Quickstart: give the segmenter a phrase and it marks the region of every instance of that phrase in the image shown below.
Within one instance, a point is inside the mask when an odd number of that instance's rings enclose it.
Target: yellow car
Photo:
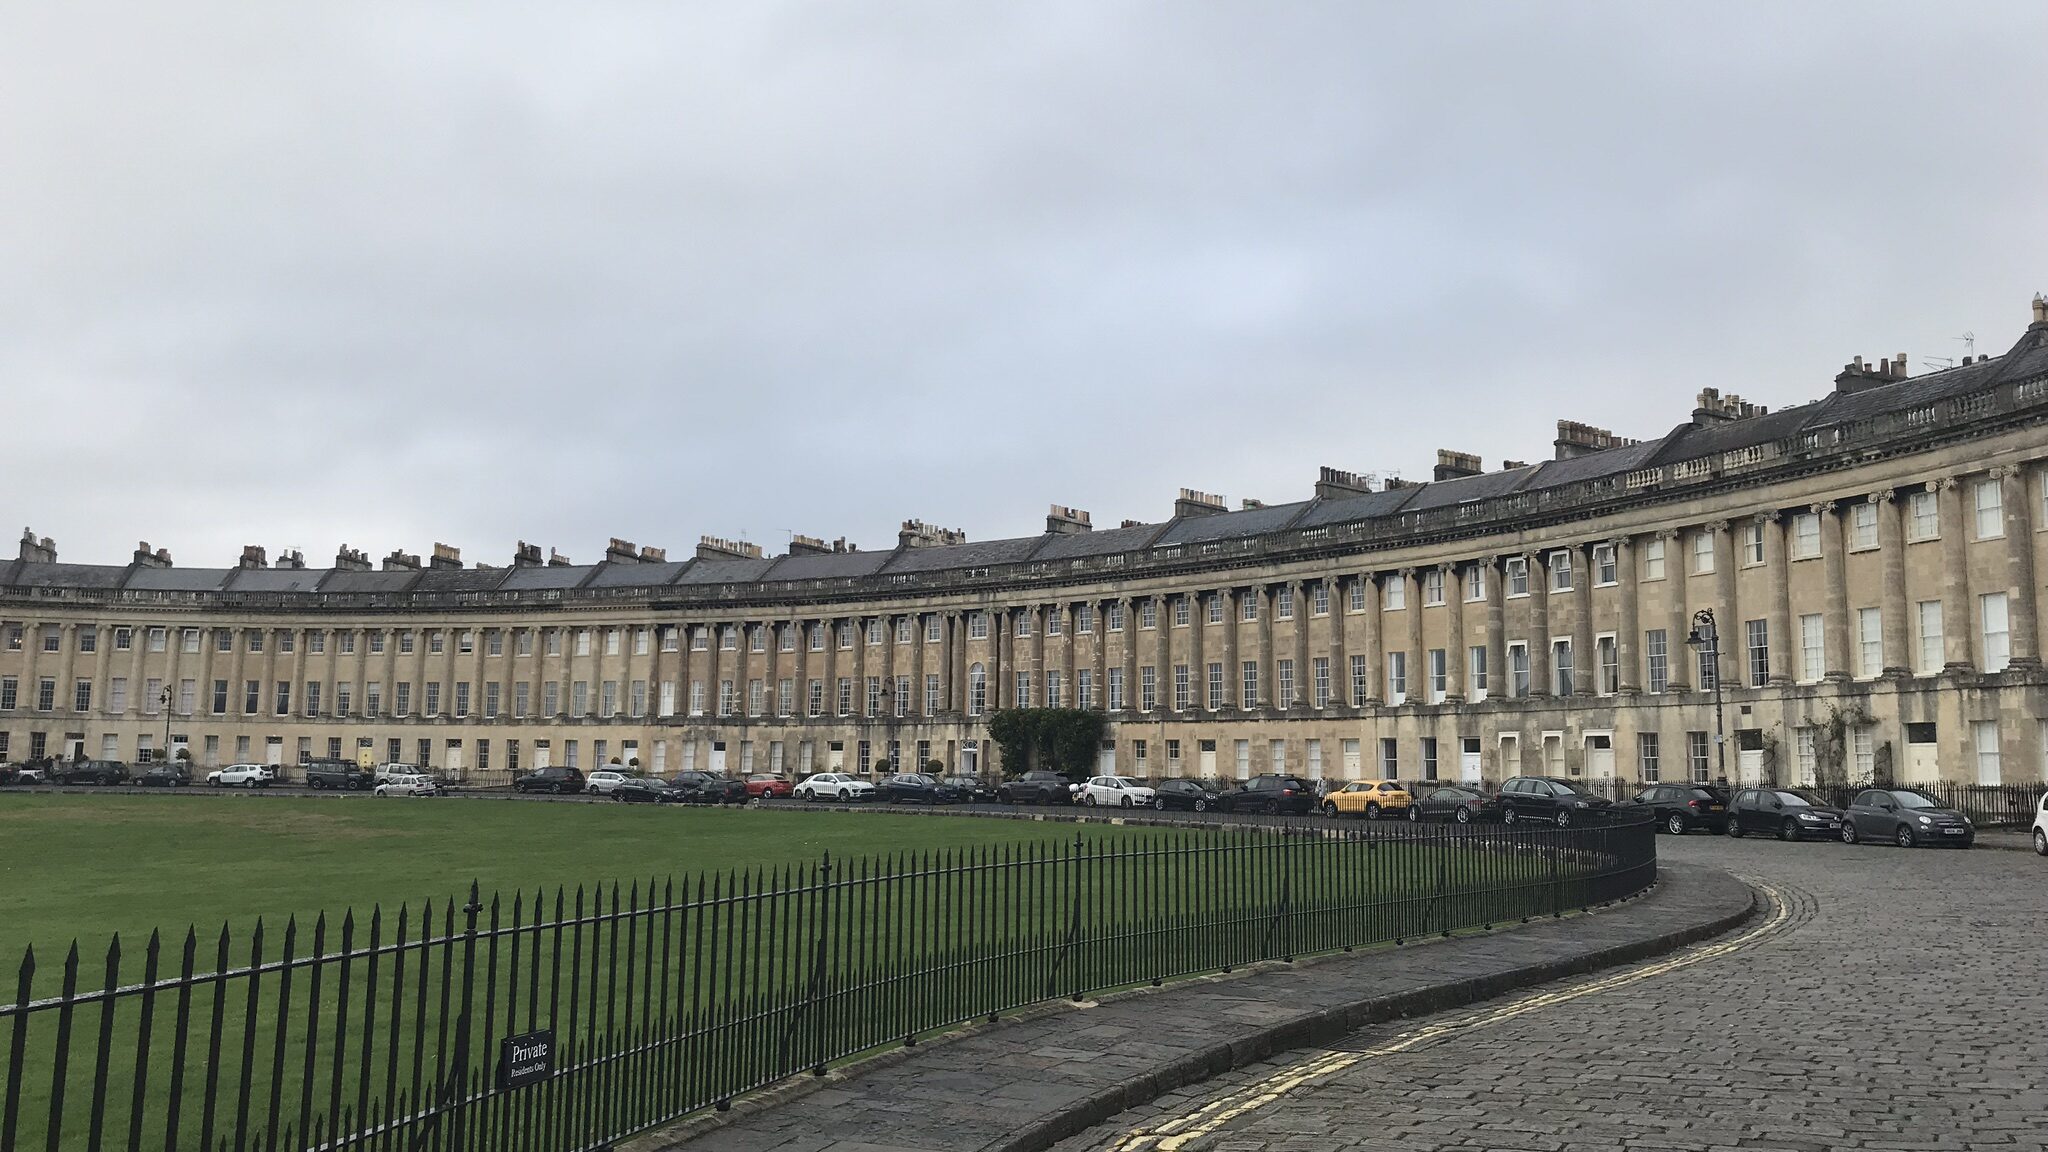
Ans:
[[[1412,803],[1412,797],[1399,782],[1389,780],[1353,782],[1326,797],[1323,807],[1324,814],[1334,819],[1345,815],[1360,816],[1375,821],[1383,816],[1405,817]]]

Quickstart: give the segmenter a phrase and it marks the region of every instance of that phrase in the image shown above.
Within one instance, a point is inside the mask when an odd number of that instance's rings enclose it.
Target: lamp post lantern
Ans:
[[[164,715],[164,738],[162,754],[166,763],[170,763],[171,757],[170,749],[172,716],[171,709],[173,694],[171,687],[167,683],[162,689],[160,695],[160,702]]]
[[[1725,732],[1719,640],[1715,616],[1711,609],[1701,609],[1694,614],[1693,627],[1685,643],[1704,654],[1710,668],[1714,698],[1716,769],[1718,780],[1723,783],[1727,782],[1725,758]]]

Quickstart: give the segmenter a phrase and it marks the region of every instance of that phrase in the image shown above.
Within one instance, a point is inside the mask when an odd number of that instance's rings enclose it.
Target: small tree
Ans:
[[[940,775],[945,773],[946,767],[943,761],[937,758],[927,759],[924,765],[924,770],[927,774]]]
[[[1104,727],[1104,714],[1093,709],[1002,709],[990,716],[989,733],[1001,750],[1003,770],[1012,776],[1036,768],[1047,768],[1071,776],[1084,775],[1093,767]]]
[[[189,749],[185,747],[180,747],[176,754],[176,759],[183,763],[189,763],[193,758]]]
[[[637,771],[640,766],[640,761],[638,757],[633,757],[628,760],[628,765]]]

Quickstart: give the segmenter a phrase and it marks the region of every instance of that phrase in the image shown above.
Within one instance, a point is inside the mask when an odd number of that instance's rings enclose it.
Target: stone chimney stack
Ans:
[[[306,567],[302,551],[295,549],[289,549],[282,552],[274,566],[279,569],[302,570]]]
[[[244,569],[260,569],[268,567],[267,554],[266,549],[258,545],[248,545],[243,548],[238,567]]]
[[[460,555],[460,550],[437,541],[433,546],[429,567],[436,569],[459,569],[463,567]]]
[[[517,543],[513,560],[513,568],[534,568],[542,566],[544,562],[541,550],[538,545],[530,544],[522,540]]]
[[[700,560],[723,559],[759,559],[763,557],[763,551],[760,546],[748,542],[731,540],[706,535],[701,537],[696,552],[696,558]]]
[[[1441,481],[1483,474],[1484,469],[1480,457],[1474,454],[1440,449],[1437,453],[1437,462],[1433,472],[1433,481]]]
[[[1046,531],[1051,534],[1076,534],[1092,531],[1091,515],[1086,511],[1062,505],[1051,505],[1046,523]]]
[[[1556,460],[1572,459],[1610,448],[1635,444],[1635,440],[1616,436],[1609,430],[1573,421],[1561,420],[1557,422],[1557,436],[1554,445]]]
[[[963,530],[941,528],[916,519],[902,521],[899,533],[899,548],[915,548],[963,544],[967,542],[967,535]]]
[[[633,542],[614,537],[610,539],[605,554],[605,561],[618,564],[629,564],[638,563],[640,559],[638,548]]]
[[[366,553],[358,549],[353,549],[344,544],[338,549],[333,566],[338,571],[370,571],[371,563]]]
[[[1331,499],[1372,493],[1374,478],[1370,475],[1345,471],[1325,466],[1320,469],[1320,477],[1315,486],[1315,496],[1320,499]]]
[[[1706,387],[1699,392],[1692,422],[1695,427],[1703,427],[1709,424],[1760,416],[1769,413],[1768,406],[1753,404],[1732,393],[1724,397],[1718,388]],[[1860,356],[1852,367],[1861,370],[1862,364]]]
[[[1241,510],[1247,511],[1261,509],[1265,507],[1264,501],[1254,498],[1242,498],[1241,503]]]
[[[666,549],[649,546],[643,546],[640,550],[640,560],[644,563],[666,563]]]
[[[794,556],[803,555],[829,554],[834,550],[820,538],[799,534],[793,534],[789,544],[788,555]]]
[[[1391,491],[1415,488],[1421,486],[1421,482],[1406,480],[1398,476],[1390,476],[1385,479],[1383,489],[1385,491]]]
[[[36,537],[31,529],[25,527],[20,543],[19,558],[22,562],[41,563],[55,563],[57,555],[53,540],[49,537]]]
[[[1176,518],[1217,514],[1228,510],[1227,500],[1221,496],[1187,488],[1181,488],[1173,510]]]
[[[547,567],[562,567],[571,566],[573,562],[569,557],[550,547]]]
[[[2038,292],[2034,297],[2032,303],[2032,320],[2030,327],[2039,326],[2048,327],[2048,298]]]
[[[166,569],[172,567],[171,557],[167,549],[160,548],[153,551],[147,541],[141,541],[138,545],[133,557],[133,562],[136,567]]]
[[[421,567],[420,557],[416,554],[407,554],[400,550],[395,550],[382,560],[382,570],[387,571],[418,571]]]
[[[1880,358],[1867,366],[1862,356],[1855,357],[1834,380],[1838,394],[1852,393],[1903,380],[1909,376],[1906,354],[1900,353],[1895,359],[1888,361]]]

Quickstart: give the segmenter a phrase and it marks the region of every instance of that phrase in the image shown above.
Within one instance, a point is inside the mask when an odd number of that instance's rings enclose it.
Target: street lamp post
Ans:
[[[1718,781],[1726,783],[1724,711],[1718,630],[1712,609],[1701,609],[1694,614],[1693,627],[1687,638],[1687,644],[1705,655],[1710,666],[1714,699],[1716,766]]]

